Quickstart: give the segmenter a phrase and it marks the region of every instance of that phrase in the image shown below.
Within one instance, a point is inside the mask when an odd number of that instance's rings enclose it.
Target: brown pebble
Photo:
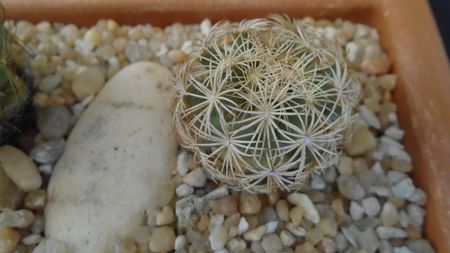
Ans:
[[[183,50],[177,49],[173,49],[175,50],[171,50],[168,54],[169,57],[173,63],[177,64],[181,63],[185,61],[187,57],[187,55]]]
[[[391,63],[389,59],[387,58],[383,58],[381,59],[368,59],[364,60],[361,64],[361,68],[364,73],[371,75],[380,75],[388,73],[391,67]]]
[[[200,217],[200,218],[196,226],[197,226],[197,229],[201,232],[205,231],[208,227],[209,223],[209,219],[210,220],[208,215],[204,214],[203,213]]]
[[[244,214],[255,214],[259,212],[261,208],[262,204],[258,196],[258,195],[252,193],[246,192],[242,192],[240,196],[239,208],[241,213]]]
[[[6,227],[0,227],[0,252],[3,253],[7,253],[12,251],[16,246],[20,240],[21,236],[20,235],[16,230]]]
[[[279,199],[281,200],[278,200],[275,207],[276,209],[277,214],[279,218],[280,219],[284,221],[288,221],[289,219],[289,210],[287,201],[283,199]]]
[[[39,189],[29,192],[25,198],[25,207],[32,210],[43,210],[44,207],[46,202],[46,191],[42,189]]]
[[[33,105],[37,107],[42,108],[46,106],[48,106],[47,105],[49,98],[47,94],[38,92],[33,97]]]
[[[238,200],[236,196],[229,195],[231,196],[226,196],[217,200],[211,202],[210,205],[214,213],[223,215],[228,216],[232,215],[237,212]]]
[[[280,195],[278,191],[274,191],[270,192],[267,196],[267,200],[270,205],[275,205],[279,199],[280,197]]]
[[[64,105],[66,102],[65,98],[59,95],[53,95],[48,98],[48,100],[47,105],[51,106],[52,105]]]
[[[237,227],[239,223],[241,217],[239,213],[234,213],[234,214],[228,217],[224,222],[224,227],[229,230],[229,229],[233,227]]]
[[[418,239],[422,238],[422,229],[419,227],[417,227],[410,225],[406,228],[407,237],[413,239]]]

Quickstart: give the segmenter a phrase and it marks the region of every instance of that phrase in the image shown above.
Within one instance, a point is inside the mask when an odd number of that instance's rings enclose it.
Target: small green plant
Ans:
[[[29,88],[27,83],[24,79],[25,73],[23,70],[25,59],[27,53],[23,44],[6,28],[2,17],[0,17],[0,143],[4,142],[12,133],[18,130],[18,126],[23,112],[27,104],[29,95]],[[2,6],[0,6],[0,16],[4,13]]]
[[[337,163],[341,148],[351,124],[352,110],[359,93],[345,65],[342,51],[334,42],[327,40],[307,23],[282,16],[273,16],[268,19],[245,20],[239,24],[229,23],[219,23],[212,27],[208,35],[191,54],[186,62],[178,69],[176,78],[177,94],[174,121],[182,144],[193,151],[203,167],[209,171],[213,177],[227,183],[232,186],[256,192],[267,192],[274,189],[291,190],[298,189],[311,173],[318,172]]]

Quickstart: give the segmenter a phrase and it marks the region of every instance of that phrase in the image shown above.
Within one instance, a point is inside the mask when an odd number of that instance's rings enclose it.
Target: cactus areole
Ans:
[[[194,48],[187,61],[178,68],[176,79],[177,92],[174,120],[181,143],[193,152],[200,163],[213,177],[234,187],[255,192],[268,192],[279,189],[288,191],[298,189],[311,173],[320,172],[338,162],[341,148],[352,122],[352,110],[358,98],[358,90],[345,65],[343,52],[335,42],[326,39],[307,23],[280,16],[273,16],[268,19],[245,20],[238,24],[228,23],[219,23],[212,27],[204,39]]]

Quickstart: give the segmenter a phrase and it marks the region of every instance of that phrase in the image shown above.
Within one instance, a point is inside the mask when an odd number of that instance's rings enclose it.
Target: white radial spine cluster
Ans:
[[[267,192],[275,189],[290,190],[297,189],[311,173],[320,171],[337,163],[341,147],[351,124],[352,109],[358,98],[358,91],[346,67],[339,47],[325,39],[307,24],[281,16],[275,16],[268,19],[260,19],[244,21],[239,24],[229,23],[219,23],[212,27],[211,31],[179,69],[176,78],[177,93],[174,121],[183,145],[193,151],[200,162],[214,177],[233,186],[256,192]]]

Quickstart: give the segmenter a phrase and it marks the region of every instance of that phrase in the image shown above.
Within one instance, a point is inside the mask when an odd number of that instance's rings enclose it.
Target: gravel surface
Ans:
[[[155,218],[150,218],[137,236],[122,243],[118,252],[208,252],[260,252],[331,253],[335,252],[364,253],[435,252],[422,234],[427,194],[415,185],[409,174],[413,168],[410,157],[402,143],[404,132],[399,128],[395,104],[391,99],[396,83],[396,74],[389,73],[391,64],[380,45],[377,31],[365,25],[339,20],[333,21],[308,19],[329,38],[336,38],[347,53],[346,60],[361,81],[364,96],[356,110],[353,137],[346,145],[339,164],[314,177],[296,193],[275,192],[267,195],[257,195],[245,192],[238,192],[216,183],[193,161],[192,154],[184,150],[179,152],[177,168],[173,168],[173,180],[178,185],[172,206],[165,206]],[[111,20],[101,20],[92,28],[81,28],[68,24],[41,22],[35,25],[23,21],[7,23],[34,53],[31,65],[34,73],[37,92],[32,100],[38,111],[38,133],[24,135],[26,152],[10,147],[0,147],[0,253],[29,252],[41,243],[33,252],[40,253],[45,248],[52,248],[59,253],[69,252],[65,245],[53,240],[43,240],[44,232],[43,211],[46,199],[45,187],[53,167],[64,151],[65,139],[81,113],[110,77],[130,63],[147,60],[156,61],[173,70],[177,65],[185,60],[196,40],[203,37],[211,25],[209,19],[195,25],[174,24],[163,29],[149,25],[122,26]]]

